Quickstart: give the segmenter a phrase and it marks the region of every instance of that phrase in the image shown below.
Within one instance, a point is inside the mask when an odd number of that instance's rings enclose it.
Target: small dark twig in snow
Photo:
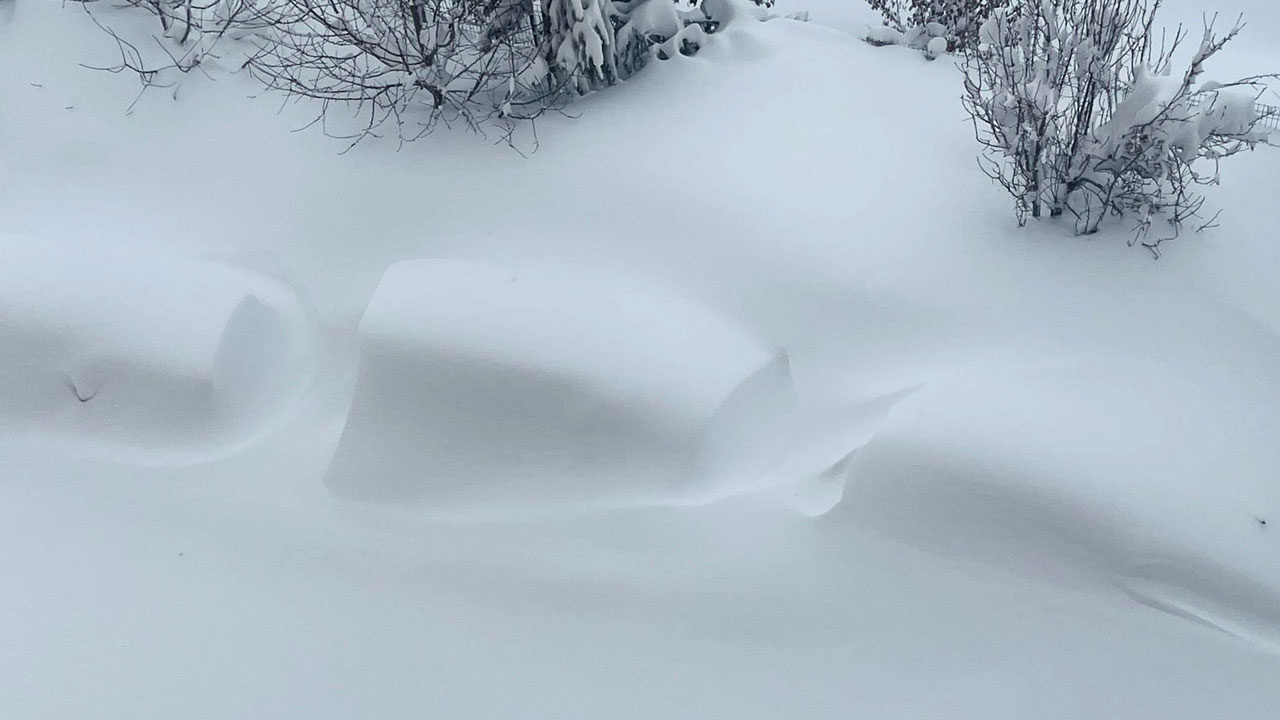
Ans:
[[[1220,227],[1218,220],[1222,212],[1220,208],[1215,214],[1196,229],[1196,232],[1200,233],[1212,229]]]
[[[95,398],[98,393],[98,390],[94,390],[93,392],[86,395],[82,395],[78,387],[72,378],[68,375],[66,378],[68,386],[69,386],[77,400],[83,404]]]

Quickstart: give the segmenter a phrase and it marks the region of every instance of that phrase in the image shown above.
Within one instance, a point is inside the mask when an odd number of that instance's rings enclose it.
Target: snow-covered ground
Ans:
[[[872,48],[849,34],[874,18],[862,8],[813,0],[813,22],[742,20],[721,31],[696,57],[669,61],[538,126],[539,149],[527,157],[466,131],[442,131],[399,150],[390,140],[345,147],[301,126],[311,109],[259,97],[247,79],[220,73],[135,99],[135,80],[80,67],[113,62],[114,48],[76,5],[20,0],[0,29],[0,462],[0,716],[10,718],[1268,718],[1280,708],[1280,339],[1279,149],[1233,158],[1209,203],[1224,210],[1220,227],[1170,243],[1161,261],[1127,245],[1127,227],[1084,240],[1053,224],[1017,229],[1007,199],[978,172],[954,67],[899,48]],[[1249,61],[1280,67],[1271,5],[1255,0],[1256,23],[1240,42]],[[1195,18],[1192,0],[1171,9]]]

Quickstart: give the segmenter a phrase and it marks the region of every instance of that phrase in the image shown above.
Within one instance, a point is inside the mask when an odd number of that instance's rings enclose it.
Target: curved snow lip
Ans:
[[[791,373],[790,360],[785,350],[778,350],[771,361],[746,378],[720,403],[711,417],[703,434],[699,463],[705,486],[690,496],[690,502],[701,504],[740,494],[746,491],[765,469],[775,465],[786,448],[788,426],[792,425],[795,411],[796,392]]]
[[[1280,571],[1275,534],[1258,519],[1280,505],[1280,490],[1274,482],[1280,454],[1264,436],[1280,419],[1265,393],[1229,373],[1197,375],[1195,383],[1159,367],[1116,360],[969,372],[931,386],[898,405],[867,444],[834,470],[844,498],[819,520],[830,531],[850,522],[940,555],[974,560],[1052,583],[1114,584],[1140,603],[1220,630],[1274,654],[1280,647]]]
[[[804,398],[795,411],[788,435],[775,460],[761,477],[754,489],[778,497],[787,507],[804,516],[818,517],[830,511],[842,501],[857,455],[884,427],[894,409],[921,389],[921,385],[911,385],[891,392],[864,397],[843,397],[831,392]]]

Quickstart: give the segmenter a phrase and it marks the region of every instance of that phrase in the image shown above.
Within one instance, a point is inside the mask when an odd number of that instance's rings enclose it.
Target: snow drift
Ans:
[[[80,439],[101,445],[157,449],[195,449],[249,435],[298,392],[308,379],[314,351],[309,316],[290,289],[234,268],[198,259],[115,247],[109,250],[54,244],[18,237],[0,237],[6,261],[0,268],[0,431]]]
[[[0,435],[0,572],[19,581],[0,597],[0,717],[13,718],[421,717],[638,719],[914,718],[1008,720],[1271,718],[1280,704],[1280,662],[1249,644],[1149,606],[1222,608],[1224,621],[1264,615],[1276,526],[1274,433],[1280,363],[1280,287],[1265,269],[1280,265],[1277,156],[1261,152],[1242,158],[1211,193],[1225,207],[1223,228],[1182,240],[1158,262],[1126,248],[1127,229],[1080,243],[1051,223],[1016,231],[1003,194],[978,176],[952,64],[874,47],[814,23],[775,21],[723,28],[695,57],[656,64],[624,88],[590,98],[577,120],[550,117],[538,127],[541,149],[527,160],[470,133],[439,133],[414,146],[372,140],[345,154],[319,132],[286,133],[312,119],[313,106],[244,101],[247,79],[189,77],[178,100],[153,88],[126,118],[137,80],[81,69],[119,56],[81,8],[21,0],[15,22],[0,29],[0,136],[11,152],[0,161],[0,217],[35,237],[149,236],[177,253],[270,251],[314,302],[327,348],[313,392],[242,449],[199,464],[136,469]],[[422,507],[346,501],[322,484],[353,398],[357,324],[388,265],[412,258],[462,256],[594,264],[652,278],[719,311],[765,343],[746,342],[765,364],[771,347],[786,346],[799,399],[787,458],[766,475],[808,518],[759,493],[704,505],[433,523],[430,500],[502,490],[475,477],[417,468]],[[549,490],[630,501],[653,483],[607,475],[553,480]],[[1157,362],[1182,380],[1136,386],[1114,360]],[[633,327],[605,326],[617,353],[640,344]],[[1059,366],[1082,353],[1108,359],[1086,373]],[[406,371],[421,372],[422,338],[404,348]],[[420,435],[386,447],[422,460]],[[518,476],[507,488],[534,495],[533,480]],[[470,312],[471,294],[449,299],[454,312]],[[374,417],[368,440],[398,420]],[[394,408],[422,428],[410,401]],[[606,189],[602,161],[622,176]],[[847,2],[814,15],[856,12]],[[379,410],[357,396],[357,414]],[[1026,572],[989,567],[1009,559]]]
[[[782,443],[792,392],[787,356],[758,343],[710,313],[655,290],[580,271],[542,268],[520,271],[462,261],[426,260],[398,263],[387,272],[361,322],[359,371],[353,403],[327,482],[341,494],[379,501],[429,500],[434,507],[530,506],[573,501],[595,504],[697,501],[748,483],[765,468]]]
[[[969,371],[909,397],[893,409],[883,429],[843,468],[848,482],[843,500],[824,522],[864,525],[931,551],[993,563],[1056,582],[1075,576],[1107,576],[1142,603],[1218,628],[1274,652],[1280,652],[1280,573],[1275,562],[1277,541],[1267,522],[1280,507],[1280,451],[1268,436],[1280,421],[1276,407],[1247,379],[1205,372],[1193,378],[1159,365],[1112,359]]]

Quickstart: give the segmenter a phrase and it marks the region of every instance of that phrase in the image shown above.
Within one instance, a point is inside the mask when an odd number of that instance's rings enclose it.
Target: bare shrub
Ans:
[[[461,122],[473,128],[504,127],[508,141],[514,129],[575,97],[613,85],[638,72],[651,57],[666,58],[694,53],[721,22],[707,8],[716,7],[732,14],[727,3],[662,0],[126,0],[126,4],[147,10],[159,19],[160,31],[144,49],[99,22],[117,41],[121,59],[106,70],[136,72],[144,88],[173,85],[175,76],[203,68],[207,60],[233,57],[233,69],[246,71],[270,89],[316,102],[316,121],[328,134],[351,139],[353,143],[391,128],[402,139],[416,139],[440,122]],[[331,113],[339,107],[347,112],[340,118]]]

